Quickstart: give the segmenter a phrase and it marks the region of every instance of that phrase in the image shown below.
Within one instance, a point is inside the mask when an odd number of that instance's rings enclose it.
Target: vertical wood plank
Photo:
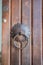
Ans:
[[[41,50],[42,52],[41,48],[42,42],[41,44],[42,38],[41,39],[42,31],[42,0],[33,0],[33,65],[41,65]]]
[[[21,13],[20,12],[19,6],[20,7],[19,3],[20,5],[19,0],[12,0],[12,27],[16,24],[21,22],[20,17],[21,17],[20,15]],[[11,65],[19,65],[19,50],[16,48],[12,46],[12,42],[11,45]]]
[[[9,58],[10,49],[10,29],[9,22],[10,24],[9,17],[9,0],[2,0],[2,6],[3,4],[2,9],[2,65],[9,65],[10,61],[9,63],[10,57]]]
[[[17,23],[20,23],[19,19],[20,21],[20,9],[19,6],[20,8],[19,1],[19,0],[14,1],[16,0],[13,1],[13,0],[12,1],[12,26]]]
[[[30,30],[31,30],[31,26],[30,28],[31,24],[31,0],[22,0],[22,23],[27,25],[29,29]],[[31,65],[31,58],[30,55],[31,57],[30,50],[31,50],[30,47],[31,49],[30,44],[31,46],[30,38],[28,44],[22,51],[22,65]],[[30,31],[30,33],[31,33],[31,32]]]
[[[2,53],[1,49],[2,51],[2,0],[0,0],[0,61],[0,65],[2,64],[2,54],[1,53]]]

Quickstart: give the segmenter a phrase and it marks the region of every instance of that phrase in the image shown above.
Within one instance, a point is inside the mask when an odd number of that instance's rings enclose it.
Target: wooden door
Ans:
[[[2,64],[5,65],[11,65],[9,64],[14,65],[41,65],[42,63],[42,0],[22,0],[22,23],[26,25],[26,27],[27,25],[30,31],[30,38],[28,42],[28,45],[22,50],[21,51],[21,61],[20,58],[20,50],[19,50],[12,46],[12,43],[10,37],[10,30],[15,24],[20,23],[21,23],[20,18],[21,17],[20,14],[21,13],[20,10],[20,0],[3,0],[3,16],[2,31],[2,56],[3,60],[2,58]]]

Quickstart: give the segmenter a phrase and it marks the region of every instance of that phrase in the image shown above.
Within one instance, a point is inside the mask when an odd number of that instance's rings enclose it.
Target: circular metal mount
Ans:
[[[19,49],[22,49],[26,47],[28,43],[28,41],[30,34],[29,28],[25,25],[23,24],[18,24],[20,23],[16,24],[12,27],[11,32],[12,42],[13,46],[14,46]]]

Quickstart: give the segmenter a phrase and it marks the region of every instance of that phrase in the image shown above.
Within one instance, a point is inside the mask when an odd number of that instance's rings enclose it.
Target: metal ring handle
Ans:
[[[26,47],[28,43],[28,38],[23,34],[19,34],[15,35],[16,36],[12,39],[13,43],[13,46],[19,49],[22,49]],[[19,40],[21,39],[16,39],[20,36],[22,36],[26,39]],[[25,42],[25,43],[24,44],[24,42]],[[20,48],[20,46],[21,46],[21,47]]]

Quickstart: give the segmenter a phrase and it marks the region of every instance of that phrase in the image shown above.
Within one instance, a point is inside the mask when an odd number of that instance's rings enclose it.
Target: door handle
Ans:
[[[28,43],[28,40],[30,36],[30,31],[28,27],[24,24],[20,24],[18,23],[14,25],[11,30],[11,34],[12,42],[13,46],[19,49],[22,49],[26,47]],[[21,48],[20,46],[21,44]]]

